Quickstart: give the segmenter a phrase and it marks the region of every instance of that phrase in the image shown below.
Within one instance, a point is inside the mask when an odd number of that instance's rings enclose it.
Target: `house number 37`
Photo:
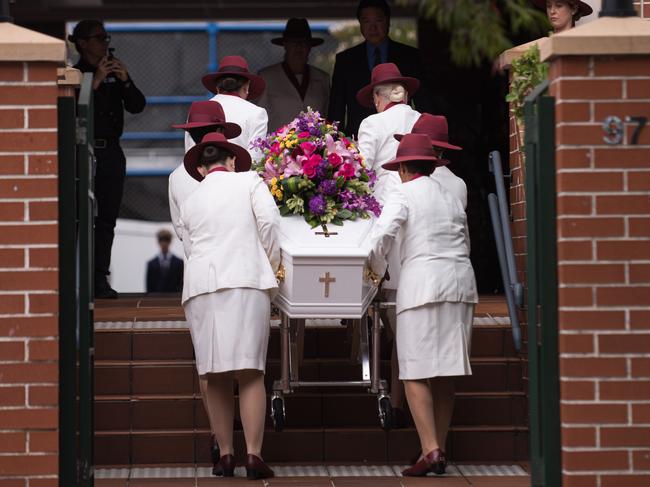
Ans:
[[[616,116],[607,116],[602,125],[603,131],[603,140],[610,145],[617,145],[622,143],[625,130],[624,125],[621,119]],[[646,116],[628,116],[624,118],[626,123],[636,123],[636,126],[632,134],[630,145],[638,145],[638,139],[642,130],[646,124],[648,119]]]

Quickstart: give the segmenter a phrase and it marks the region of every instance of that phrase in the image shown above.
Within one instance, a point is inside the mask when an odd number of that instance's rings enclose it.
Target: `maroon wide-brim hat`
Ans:
[[[242,56],[224,56],[219,64],[219,69],[214,73],[207,74],[202,78],[202,82],[205,87],[213,93],[217,94],[217,88],[216,83],[219,78],[230,75],[239,76],[250,80],[250,85],[248,99],[255,99],[260,97],[264,92],[266,85],[265,80],[261,77],[250,72],[247,61]]]
[[[431,141],[433,146],[445,149],[458,150],[462,150],[462,148],[458,146],[450,144],[448,134],[448,126],[446,117],[437,115],[432,115],[424,112],[418,119],[412,128],[411,133],[424,134],[428,136]],[[395,134],[394,138],[401,142],[403,135],[401,134]]]
[[[274,38],[270,41],[276,45],[283,45],[288,40],[294,40],[307,41],[312,47],[317,46],[323,43],[325,39],[312,37],[311,30],[308,21],[304,18],[290,18],[287,22],[282,37]]]
[[[431,141],[427,135],[423,134],[412,134],[404,134],[398,147],[395,159],[383,164],[382,168],[391,171],[397,171],[399,167],[400,163],[412,161],[426,161],[430,162],[436,167],[447,165],[449,161],[437,157],[432,146]]]
[[[202,181],[204,178],[198,171],[200,156],[206,146],[214,146],[226,149],[233,153],[235,157],[235,172],[244,172],[249,170],[251,166],[251,157],[248,151],[244,148],[227,140],[224,134],[215,132],[206,134],[200,143],[194,146],[185,154],[183,162],[188,174],[198,181]]]
[[[578,1],[578,12],[581,18],[592,14],[593,10],[590,5],[582,1]],[[531,0],[534,5],[539,8],[546,12],[546,0]]]
[[[220,103],[215,101],[199,101],[192,103],[189,112],[187,122],[183,124],[173,124],[172,127],[187,130],[204,127],[221,127],[226,138],[231,139],[237,137],[241,134],[241,128],[238,124],[230,122],[226,122],[225,118],[225,114]]]
[[[397,66],[393,63],[383,63],[374,67],[371,74],[371,80],[370,84],[360,89],[356,95],[356,99],[359,104],[365,107],[372,107],[373,103],[372,93],[375,86],[382,84],[395,83],[399,83],[404,84],[410,98],[416,92],[420,85],[420,81],[415,78],[402,76]]]

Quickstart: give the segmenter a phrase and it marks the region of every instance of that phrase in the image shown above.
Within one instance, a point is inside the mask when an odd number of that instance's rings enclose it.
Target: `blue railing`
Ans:
[[[499,151],[491,151],[489,158],[489,169],[494,175],[497,194],[489,193],[488,199],[490,214],[492,222],[498,259],[503,282],[505,295],[510,318],[514,346],[518,352],[521,348],[521,331],[518,316],[518,307],[523,306],[523,285],[518,282],[516,264],[510,229],[510,222],[508,214],[508,207],[505,189],[503,172]]]
[[[192,23],[106,23],[106,30],[111,33],[156,32],[206,32],[208,37],[208,60],[206,68],[207,72],[215,72],[218,68],[218,34],[222,32],[282,32],[285,27],[285,22],[194,22]],[[147,105],[188,105],[195,101],[204,100],[211,97],[209,92],[204,96],[179,96],[175,95],[163,96],[146,96]],[[184,137],[183,133],[169,131],[139,132],[125,132],[122,137],[125,140],[178,140]],[[331,26],[330,22],[317,22],[309,24],[313,32],[328,32]]]

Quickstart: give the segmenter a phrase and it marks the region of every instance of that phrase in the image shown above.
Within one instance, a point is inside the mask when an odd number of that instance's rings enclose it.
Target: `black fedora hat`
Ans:
[[[276,45],[284,45],[285,41],[290,40],[307,40],[312,47],[322,44],[325,39],[312,37],[311,30],[308,21],[304,18],[290,18],[287,22],[282,37],[274,38],[270,41]]]

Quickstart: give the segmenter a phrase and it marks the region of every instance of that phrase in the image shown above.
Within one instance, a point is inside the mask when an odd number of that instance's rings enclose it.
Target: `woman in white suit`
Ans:
[[[375,197],[383,204],[393,188],[399,186],[399,179],[395,173],[383,169],[382,165],[394,158],[398,144],[393,135],[397,133],[402,134],[410,132],[420,114],[408,104],[409,99],[418,89],[420,82],[414,78],[402,76],[396,65],[392,63],[384,63],[378,65],[372,70],[371,83],[360,90],[356,96],[358,103],[365,107],[374,107],[377,113],[367,117],[361,122],[358,133],[358,146],[367,166],[375,171],[377,175],[377,181],[374,191]]]
[[[237,137],[232,139],[232,142],[245,148],[256,158],[260,153],[256,150],[251,150],[251,144],[258,138],[267,136],[268,116],[266,110],[251,102],[262,95],[266,87],[266,82],[262,77],[249,72],[247,60],[240,56],[226,56],[221,59],[217,72],[204,75],[201,82],[208,90],[215,94],[210,101],[217,101],[222,105],[226,120],[241,126],[241,134]],[[186,153],[194,144],[192,138],[186,133],[185,140],[185,147]]]
[[[374,195],[383,205],[392,190],[400,185],[399,177],[393,172],[384,170],[382,165],[394,158],[398,144],[393,134],[410,132],[420,114],[408,104],[409,99],[417,90],[420,84],[418,79],[402,76],[397,66],[391,62],[377,65],[373,70],[370,84],[359,90],[356,97],[359,104],[368,108],[374,106],[377,113],[367,117],[361,122],[358,133],[358,146],[367,166],[376,172],[377,180],[374,190]],[[391,403],[393,407],[395,427],[400,428],[405,426],[405,416],[402,409],[403,397],[399,383],[396,350],[393,343],[391,363]],[[399,276],[399,250],[397,244],[388,257],[390,279],[384,283],[385,300],[394,302]],[[395,316],[391,313],[382,314],[382,320],[389,323],[392,330],[395,325]]]
[[[437,165],[447,163],[438,159],[427,136],[423,134],[407,134],[402,137],[395,159],[383,165],[384,169],[397,172],[402,182],[388,197],[381,216],[372,228],[370,266],[381,275],[387,266],[385,258],[399,234],[401,271],[396,298],[397,325],[396,336],[400,378],[404,383],[407,399],[419,436],[422,453],[416,464],[402,472],[404,476],[425,476],[428,472],[445,473],[446,459],[443,451],[453,409],[454,388],[451,377],[472,374],[469,360],[474,306],[478,299],[474,274],[469,258],[469,240],[466,230],[466,216],[460,200],[445,189],[436,179],[429,177]]]
[[[245,149],[228,141],[222,133],[209,133],[185,155],[184,164],[189,174],[202,183],[182,204],[180,211],[180,226],[187,254],[182,301],[190,327],[199,377],[207,377],[206,402],[211,425],[222,455],[214,470],[215,475],[233,476],[235,465],[233,450],[233,432],[234,410],[233,381],[238,381],[240,411],[248,453],[246,462],[247,476],[252,479],[271,477],[273,473],[261,458],[266,402],[266,394],[263,380],[270,327],[270,295],[278,289],[275,274],[280,264],[280,252],[277,234],[279,212],[267,187],[255,172],[250,172],[251,158]]]

